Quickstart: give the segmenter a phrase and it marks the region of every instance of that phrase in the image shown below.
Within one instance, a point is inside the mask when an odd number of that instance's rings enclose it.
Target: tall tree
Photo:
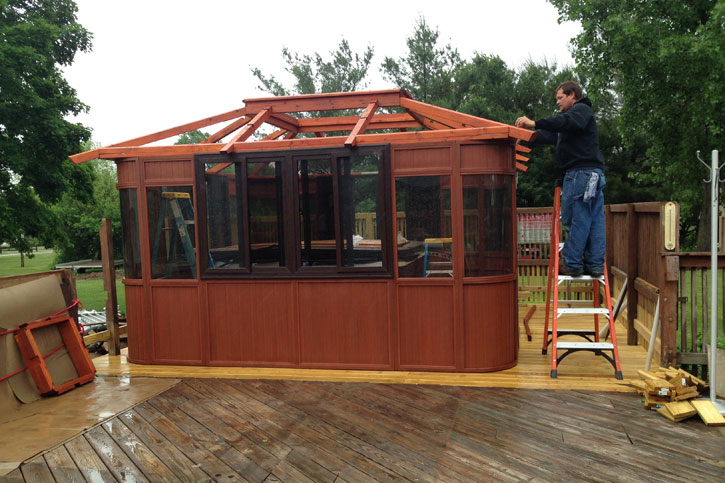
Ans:
[[[644,160],[648,172],[640,174],[640,179],[662,184],[666,197],[680,201],[683,235],[693,234],[700,218],[697,248],[706,249],[709,236],[709,189],[704,189],[702,182],[704,171],[695,158],[696,149],[708,153],[713,149],[722,149],[725,139],[725,40],[725,0],[656,1],[644,2],[637,0],[549,0],[558,8],[562,20],[581,21],[582,31],[574,40],[574,54],[582,74],[589,79],[592,90],[602,92],[613,90],[620,96],[622,105],[620,131],[627,147],[646,139],[649,145]]]
[[[266,75],[258,68],[252,68],[252,73],[260,83],[260,88],[276,96],[337,92],[347,92],[359,90],[366,86],[365,80],[374,52],[373,47],[368,46],[363,53],[354,53],[351,49],[347,40],[343,38],[335,51],[330,52],[330,59],[325,59],[318,52],[311,55],[292,53],[286,46],[282,51],[282,56],[286,64],[285,70],[295,78],[293,87],[287,87],[273,75]]]
[[[82,125],[68,121],[66,117],[88,109],[77,99],[75,90],[63,78],[61,68],[72,63],[77,52],[88,52],[91,47],[91,34],[76,21],[76,4],[70,0],[39,1],[29,0],[2,0],[0,4],[0,214],[0,238],[28,254],[30,248],[27,237],[38,237],[47,241],[54,224],[54,218],[47,203],[56,202],[65,191],[72,191],[76,197],[86,198],[90,196],[91,169],[72,165],[67,159],[68,155],[81,151],[82,143],[90,138],[90,131]]]
[[[111,161],[98,159],[87,163],[93,174],[93,195],[91,199],[80,199],[67,192],[62,196],[61,200],[52,207],[52,212],[57,220],[53,245],[60,262],[91,258],[100,259],[100,246],[99,231],[103,218],[111,218],[113,231],[113,243],[116,257],[121,257],[122,237],[119,193],[116,188],[117,180],[116,165]],[[87,150],[93,149],[89,142]]]
[[[391,81],[397,86],[406,90],[417,100],[447,107],[453,107],[451,96],[454,83],[454,72],[462,63],[459,52],[449,44],[442,47],[438,45],[439,31],[430,27],[424,18],[420,17],[416,22],[412,36],[407,39],[408,53],[403,57],[396,60],[390,57],[386,57],[381,67],[384,79]]]

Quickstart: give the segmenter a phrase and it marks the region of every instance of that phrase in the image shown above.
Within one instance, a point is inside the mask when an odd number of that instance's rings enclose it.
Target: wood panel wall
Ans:
[[[118,163],[124,186],[138,186],[141,241],[144,261],[143,280],[126,281],[127,306],[129,325],[129,361],[143,363],[191,364],[395,370],[487,371],[515,365],[517,351],[516,274],[490,280],[462,278],[464,260],[458,259],[455,280],[409,279],[171,280],[150,280],[147,212],[143,193],[148,186],[194,185],[192,159],[139,159]],[[460,190],[460,173],[497,173],[514,174],[514,152],[512,144],[467,142],[393,146],[391,163],[394,176],[451,174],[453,191]],[[461,220],[453,227],[458,235],[457,249],[463,253]],[[460,192],[453,199],[453,209],[462,210],[462,196]]]

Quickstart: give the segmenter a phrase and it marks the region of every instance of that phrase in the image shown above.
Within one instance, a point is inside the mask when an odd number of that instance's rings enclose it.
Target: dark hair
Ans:
[[[574,92],[576,100],[580,100],[583,96],[583,92],[581,86],[577,82],[573,81],[566,81],[561,84],[556,90],[558,93],[558,90],[562,90],[565,96],[567,96]]]

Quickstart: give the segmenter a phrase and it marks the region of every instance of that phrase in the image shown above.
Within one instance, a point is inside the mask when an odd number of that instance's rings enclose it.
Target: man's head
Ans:
[[[567,112],[576,102],[582,98],[582,89],[579,84],[573,81],[566,81],[557,88],[556,94],[557,104],[561,112]]]

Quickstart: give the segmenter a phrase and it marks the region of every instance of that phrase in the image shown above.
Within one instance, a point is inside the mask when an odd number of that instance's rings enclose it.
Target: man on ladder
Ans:
[[[537,136],[535,143],[556,144],[557,163],[563,179],[561,190],[557,187],[555,191],[551,262],[549,277],[543,353],[547,352],[548,344],[553,345],[551,378],[556,378],[558,365],[567,355],[580,351],[589,351],[604,358],[613,365],[616,379],[622,379],[615,332],[608,277],[605,265],[605,248],[606,244],[603,189],[605,185],[603,156],[600,151],[597,126],[589,99],[583,96],[581,87],[574,81],[566,81],[557,88],[556,97],[560,114],[535,121],[524,116],[517,118],[516,127],[536,128]],[[559,284],[563,281],[591,282],[595,308],[559,308]],[[558,318],[568,314],[589,314],[594,316],[594,330],[563,330],[558,328]],[[611,342],[600,342],[598,318],[600,314],[608,317]],[[559,214],[563,226],[568,232],[559,263]],[[587,342],[561,342],[556,339],[564,335],[576,335],[584,338]],[[599,308],[599,282],[604,282],[606,308]],[[552,279],[557,283],[553,287],[552,326],[549,330],[549,299],[551,295]]]
[[[574,276],[585,274],[598,277],[603,274],[605,250],[605,229],[603,188],[605,184],[603,157],[599,149],[598,129],[589,98],[583,96],[581,88],[577,82],[567,81],[558,87],[556,93],[557,104],[561,114],[534,121],[524,116],[517,118],[516,127],[536,128],[537,136],[535,143],[556,144],[557,164],[563,178],[561,201],[561,218],[563,227],[569,231],[565,243],[559,273]]]

